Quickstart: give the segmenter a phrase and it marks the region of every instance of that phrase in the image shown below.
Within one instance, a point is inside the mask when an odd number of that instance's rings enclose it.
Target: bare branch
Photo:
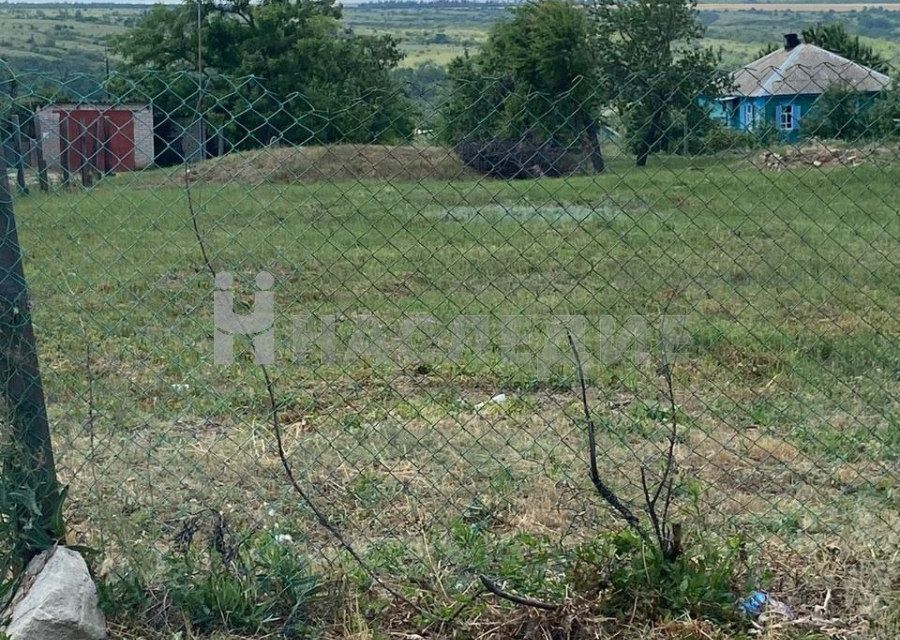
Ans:
[[[486,590],[498,597],[519,605],[531,607],[544,610],[558,610],[562,605],[557,603],[550,603],[515,594],[504,590],[487,576],[480,574],[479,579]]]
[[[675,465],[675,447],[678,437],[677,406],[675,401],[672,365],[668,361],[667,355],[664,350],[662,370],[667,387],[667,392],[670,406],[671,428],[669,435],[669,444],[664,472],[656,493],[658,498],[660,492],[665,485],[667,490],[664,499],[663,516],[662,521],[665,526],[667,522],[669,509],[671,502]]]
[[[212,266],[205,247],[199,228],[196,214],[193,206],[190,181],[190,172],[185,158],[183,160],[183,175],[186,198],[194,234],[199,246],[204,263],[212,276],[215,280],[215,271]],[[202,5],[198,0],[197,7],[197,55],[198,83],[197,100],[195,109],[200,127],[200,131],[203,132],[202,119],[203,87],[203,60],[202,37]]]
[[[646,505],[647,512],[655,535],[661,551],[665,552],[667,546],[665,540],[664,531],[665,523],[661,523],[656,508],[656,501],[658,494],[653,498],[650,497],[645,468],[640,469],[641,483]]]
[[[625,520],[627,524],[639,533],[642,537],[646,537],[646,533],[641,526],[639,520],[626,504],[622,502],[612,489],[603,482],[599,475],[596,450],[596,428],[591,415],[587,397],[587,391],[583,368],[579,353],[571,333],[567,332],[567,336],[575,361],[580,387],[582,407],[587,422],[590,469],[591,480],[600,496]]]
[[[641,481],[647,512],[660,548],[665,557],[671,560],[675,559],[681,552],[681,525],[669,525],[668,518],[674,483],[675,456],[674,452],[678,434],[677,418],[676,414],[677,408],[674,397],[674,386],[671,365],[664,350],[662,357],[662,362],[658,370],[666,381],[671,419],[668,449],[662,475],[651,497],[645,469],[641,467]],[[665,495],[661,516],[657,507],[658,501],[665,489]]]
[[[215,280],[215,271],[208,256],[203,239],[200,232],[192,200],[189,172],[185,164],[184,175],[184,185],[190,217],[195,237],[198,243],[204,263],[211,275]]]
[[[418,612],[423,613],[419,607],[392,587],[385,583],[355,549],[342,533],[319,508],[296,479],[284,448],[281,427],[278,417],[277,404],[275,397],[274,386],[265,365],[259,365],[265,381],[270,407],[272,425],[276,440],[278,455],[287,478],[294,490],[313,513],[320,525],[329,532],[339,544],[356,562],[374,582],[383,588],[394,597],[408,605]]]

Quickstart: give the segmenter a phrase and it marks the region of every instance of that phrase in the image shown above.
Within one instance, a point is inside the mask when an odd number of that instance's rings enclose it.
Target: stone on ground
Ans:
[[[85,562],[79,553],[64,547],[56,547],[36,556],[29,565],[18,592],[6,616],[10,622],[4,633],[12,640],[104,640],[107,636],[105,618],[99,608],[97,592]]]

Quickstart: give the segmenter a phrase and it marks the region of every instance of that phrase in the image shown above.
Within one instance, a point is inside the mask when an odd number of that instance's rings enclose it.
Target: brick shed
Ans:
[[[154,161],[154,124],[152,107],[142,104],[94,104],[59,104],[46,106],[37,112],[45,161],[50,167],[61,168],[63,159],[67,169],[72,172],[80,170],[82,166],[89,162],[99,171],[130,171],[149,167]]]

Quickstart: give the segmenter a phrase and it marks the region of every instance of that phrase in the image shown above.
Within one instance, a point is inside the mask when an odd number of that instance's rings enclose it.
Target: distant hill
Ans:
[[[110,35],[122,32],[137,22],[150,5],[131,1],[75,2],[69,3],[0,3],[0,62],[16,72],[39,71],[61,79],[80,74],[103,78],[107,65],[114,69],[119,61],[108,56],[106,44]],[[882,3],[885,7],[860,9],[858,4],[844,2],[824,4],[797,0],[790,2],[731,2],[701,3],[701,19],[707,27],[709,41],[724,51],[723,65],[730,68],[748,61],[766,44],[779,42],[784,32],[801,30],[807,26],[835,20],[838,11],[845,26],[890,59],[900,60],[900,0]],[[414,67],[425,62],[444,64],[466,50],[477,50],[490,26],[508,15],[510,2],[492,2],[438,0],[434,2],[345,2],[345,23],[360,33],[390,34],[400,39],[405,54],[404,67]]]

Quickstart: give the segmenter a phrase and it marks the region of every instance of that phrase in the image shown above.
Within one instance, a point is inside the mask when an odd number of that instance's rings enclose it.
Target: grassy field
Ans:
[[[585,425],[575,391],[574,369],[556,318],[583,317],[586,330],[577,334],[588,364],[589,398],[600,428],[600,471],[629,501],[639,501],[638,467],[657,469],[668,434],[665,388],[656,371],[659,344],[649,340],[650,358],[599,359],[633,315],[656,327],[663,315],[684,315],[687,338],[674,361],[675,392],[681,431],[675,451],[682,479],[673,506],[689,545],[740,538],[745,574],[802,613],[832,622],[769,628],[763,638],[896,638],[898,630],[898,463],[900,459],[897,253],[900,164],[883,162],[843,168],[762,171],[743,158],[656,158],[642,171],[617,158],[605,175],[509,182],[446,175],[455,160],[443,160],[440,179],[419,170],[414,181],[347,172],[337,160],[329,179],[296,180],[322,159],[308,151],[280,150],[269,166],[260,155],[223,158],[194,173],[190,200],[214,269],[234,271],[247,304],[259,269],[275,274],[277,361],[271,368],[287,454],[302,485],[383,577],[424,606],[458,613],[453,627],[429,626],[369,583],[287,486],[274,443],[265,383],[245,353],[233,367],[212,363],[212,282],[200,255],[180,174],[162,170],[103,179],[93,190],[19,196],[15,200],[61,474],[69,486],[71,540],[103,551],[95,565],[108,578],[135,572],[152,583],[202,513],[219,514],[238,538],[274,537],[328,578],[328,593],[309,616],[324,637],[378,638],[413,632],[435,637],[533,637],[562,627],[561,613],[517,609],[475,594],[479,571],[505,580],[510,588],[545,599],[571,598],[567,616],[583,625],[580,638],[603,632],[643,638],[747,638],[739,625],[728,632],[695,619],[643,622],[628,611],[605,617],[590,607],[597,596],[566,591],[571,552],[615,524],[593,492],[586,468]],[[172,618],[156,615],[133,622],[122,613],[112,618],[120,637],[166,637]],[[466,334],[455,356],[441,356],[463,316],[486,321],[487,335]],[[260,165],[283,169],[271,181],[246,178]],[[386,147],[381,153],[412,165],[422,158]],[[311,340],[333,316],[338,324],[310,348]],[[374,151],[359,162],[380,165]],[[830,592],[827,612],[815,611]]]

